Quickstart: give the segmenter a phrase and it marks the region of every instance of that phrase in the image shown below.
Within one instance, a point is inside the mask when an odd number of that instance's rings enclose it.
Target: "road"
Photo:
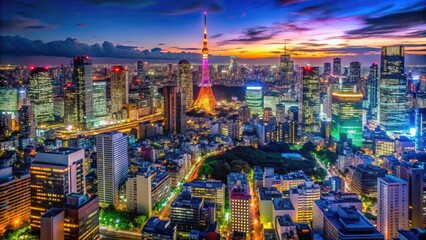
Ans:
[[[146,116],[126,122],[123,122],[112,125],[110,125],[99,128],[86,131],[65,131],[67,130],[62,131],[58,130],[58,137],[62,138],[63,139],[68,139],[75,138],[78,136],[85,137],[99,134],[100,133],[117,130],[118,131],[127,131],[132,129],[133,128],[137,128],[139,127],[139,123],[149,121],[153,122],[161,120],[164,118],[162,114],[163,113],[157,113]]]
[[[251,222],[252,224],[251,235],[253,240],[262,240],[263,238],[263,227],[260,220],[259,209],[259,204],[255,190],[253,188],[253,176],[250,176],[249,183],[250,193],[252,197],[250,205]]]
[[[131,240],[137,240],[141,239],[141,235],[140,233],[136,233],[123,231],[118,231],[112,230],[108,228],[102,227],[101,226],[99,230],[100,234],[100,239],[110,240],[114,239]]]
[[[323,169],[326,170],[328,179],[329,177],[333,177],[334,175],[330,170],[330,169],[325,166],[320,160],[320,159],[315,156],[315,158],[316,160]]]

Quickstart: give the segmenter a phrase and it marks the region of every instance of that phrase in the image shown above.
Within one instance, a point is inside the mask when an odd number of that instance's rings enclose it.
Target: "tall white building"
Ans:
[[[108,132],[97,135],[96,139],[97,161],[98,191],[100,205],[103,204],[117,206],[119,202],[119,186],[127,179],[128,171],[128,141],[127,136],[119,132]]]
[[[391,175],[385,175],[387,176],[378,178],[377,191],[378,196],[377,198],[378,202],[377,204],[378,208],[377,215],[377,228],[385,237],[385,239],[389,239],[396,238],[400,229],[407,230],[409,226],[408,223],[408,200],[409,202],[408,193],[408,183],[400,178],[395,177]]]
[[[296,188],[290,189],[290,199],[293,205],[296,210],[296,217],[295,222],[308,222],[312,221],[313,215],[314,201],[320,199],[320,188],[318,184],[314,184],[314,181],[310,180],[305,180],[304,184],[300,185]]]

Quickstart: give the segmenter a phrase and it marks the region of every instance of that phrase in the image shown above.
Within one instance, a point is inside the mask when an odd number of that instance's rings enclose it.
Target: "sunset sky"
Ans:
[[[405,0],[393,1],[389,0],[371,1],[359,0],[355,1],[343,0],[287,0],[269,1],[243,0],[221,1],[186,0],[143,0],[74,0],[52,1],[45,0],[33,1],[14,0],[1,2],[1,54],[62,56],[67,57],[76,53],[87,51],[92,54],[107,57],[133,57],[125,55],[145,50],[146,56],[166,54],[165,52],[190,52],[199,53],[202,46],[203,11],[207,11],[209,47],[211,55],[229,56],[234,55],[243,58],[258,58],[277,57],[282,52],[284,43],[292,50],[292,58],[305,58],[378,54],[380,46],[403,44],[409,54],[426,54],[426,2],[422,0]]]

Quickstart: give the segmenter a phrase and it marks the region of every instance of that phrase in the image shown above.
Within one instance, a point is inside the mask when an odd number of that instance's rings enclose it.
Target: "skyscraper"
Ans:
[[[333,75],[336,76],[340,76],[341,74],[341,58],[333,58]]]
[[[128,173],[128,141],[127,136],[120,132],[106,132],[96,136],[97,165],[98,187],[99,204],[117,206],[119,202],[119,186],[127,179]]]
[[[376,119],[377,119],[378,96],[378,87],[379,79],[378,64],[379,63],[375,62],[370,66],[370,73],[367,82],[367,120]]]
[[[100,117],[107,116],[107,101],[106,97],[107,91],[107,85],[106,81],[94,81],[93,86],[93,113],[94,117]]]
[[[65,204],[66,196],[72,193],[82,194],[85,193],[85,176],[83,167],[85,155],[84,150],[65,148],[61,148],[48,152],[38,152],[36,155],[35,160],[31,165],[30,171],[31,175],[31,226],[32,230],[36,231],[40,230],[40,217],[51,208],[61,207]]]
[[[92,126],[93,116],[93,91],[92,68],[92,62],[88,56],[75,56],[74,59],[73,80],[73,84],[75,88],[75,96],[76,120],[78,125],[84,129],[88,129]]]
[[[411,163],[405,162],[401,162],[398,168],[397,173],[397,177],[408,182],[409,194],[408,199],[409,197],[409,228],[423,228],[424,221],[422,212],[424,207],[423,202],[423,196],[424,174],[424,169],[421,168]]]
[[[406,130],[407,128],[406,95],[406,80],[404,72],[404,46],[391,46],[389,47],[382,47],[381,54],[381,64],[380,87],[380,114],[379,118],[381,126],[387,131]]]
[[[110,114],[121,114],[124,106],[129,103],[129,99],[128,95],[129,91],[128,82],[128,74],[126,69],[122,66],[113,66],[110,71],[111,71],[111,80],[110,87],[111,101],[111,105]],[[122,117],[115,116],[120,119]]]
[[[349,76],[349,81],[355,83],[356,83],[360,80],[361,76],[361,63],[359,62],[352,62],[350,63]]]
[[[283,81],[284,84],[291,84],[292,79],[293,81],[294,73],[294,63],[290,58],[290,54],[286,49],[286,44],[284,47],[284,52],[280,57],[280,70],[279,68],[280,74],[280,80]],[[289,86],[290,88],[292,87],[290,86]]]
[[[300,103],[302,125],[305,132],[319,132],[319,126],[320,100],[319,77],[319,68],[317,67],[305,66],[307,67],[302,67],[302,91]]]
[[[42,123],[46,122],[53,121],[53,95],[52,80],[49,74],[48,68],[38,67],[31,67],[31,74],[29,94],[30,101],[34,111],[34,115],[37,123]]]
[[[239,79],[239,74],[238,61],[238,57],[234,56],[232,56],[230,57],[229,74],[229,80],[232,80]]]
[[[165,86],[163,91],[164,95],[164,131],[168,133],[183,134],[186,130],[186,118],[185,95],[182,88],[174,86]]]
[[[246,102],[247,106],[250,110],[251,115],[252,114],[256,114],[260,116],[262,116],[264,108],[263,105],[263,87],[259,86],[247,86],[246,89]]]
[[[331,134],[334,139],[338,141],[344,141],[351,140],[352,144],[361,148],[362,144],[362,122],[363,110],[362,106],[363,96],[361,93],[349,92],[332,92],[332,129]]]
[[[194,104],[195,109],[202,110],[209,113],[213,112],[217,104],[211,86],[209,74],[208,55],[209,51],[207,47],[207,37],[206,16],[206,12],[204,12],[204,34],[202,54],[203,54],[202,71],[202,79],[200,85],[199,84],[200,89],[199,94]]]
[[[409,230],[408,219],[408,201],[409,203],[408,194],[409,191],[407,182],[391,175],[385,175],[387,176],[378,178],[377,187],[377,205],[378,209],[377,214],[377,229],[384,235],[386,240],[397,237],[399,229],[405,230]]]
[[[182,88],[185,94],[185,102],[186,108],[191,108],[193,104],[193,86],[192,73],[192,69],[190,63],[186,60],[180,60],[178,64],[178,72],[179,70],[178,77],[177,86]]]
[[[324,65],[324,74],[330,75],[331,73],[331,63],[329,62],[325,62]]]

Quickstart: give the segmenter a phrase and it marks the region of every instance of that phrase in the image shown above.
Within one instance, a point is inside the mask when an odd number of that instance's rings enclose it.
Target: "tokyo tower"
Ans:
[[[212,113],[217,104],[211,87],[211,83],[209,77],[208,55],[209,51],[207,47],[207,39],[206,16],[206,12],[204,12],[204,34],[202,54],[202,79],[200,85],[199,84],[200,90],[198,96],[194,104],[194,108],[197,110],[201,110],[208,113]]]

